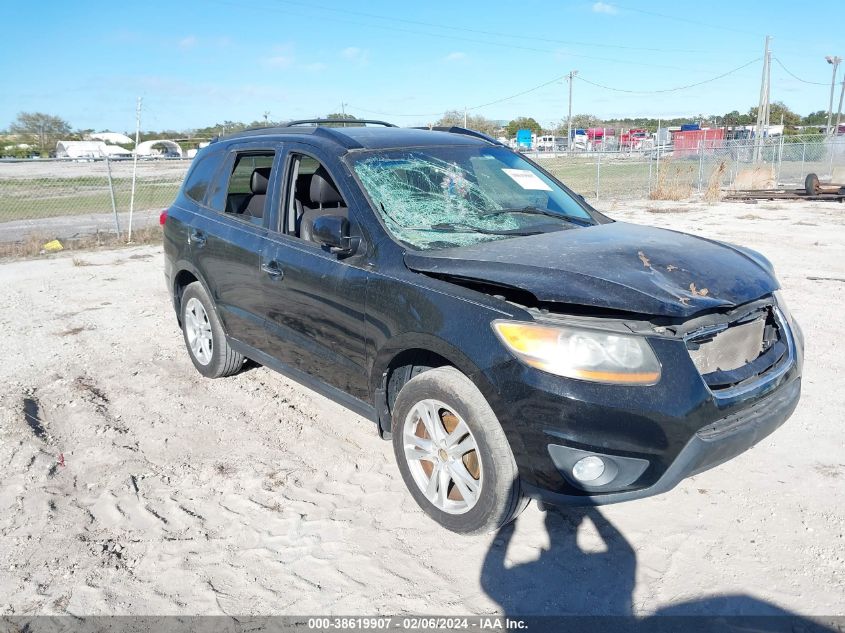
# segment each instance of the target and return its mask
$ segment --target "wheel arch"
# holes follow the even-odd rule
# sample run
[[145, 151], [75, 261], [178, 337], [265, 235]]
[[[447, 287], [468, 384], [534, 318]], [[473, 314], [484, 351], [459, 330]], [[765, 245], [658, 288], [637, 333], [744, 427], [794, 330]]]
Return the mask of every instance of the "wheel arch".
[[467, 356], [456, 347], [444, 340], [432, 335], [417, 333], [409, 333], [395, 338], [381, 348], [375, 358], [370, 376], [370, 389], [378, 416], [378, 426], [381, 437], [386, 440], [390, 437], [391, 415], [392, 407], [396, 396], [406, 382], [423, 371], [437, 367], [452, 366], [473, 380], [479, 369]]
[[197, 282], [201, 284], [209, 298], [213, 309], [225, 333], [228, 334], [224, 322], [220, 317], [216, 302], [204, 278], [196, 268], [189, 261], [181, 260], [175, 268], [178, 271], [173, 276], [173, 280], [171, 286], [171, 296], [177, 316], [177, 320], [180, 327], [182, 326], [181, 311], [181, 301], [185, 288], [192, 283]]

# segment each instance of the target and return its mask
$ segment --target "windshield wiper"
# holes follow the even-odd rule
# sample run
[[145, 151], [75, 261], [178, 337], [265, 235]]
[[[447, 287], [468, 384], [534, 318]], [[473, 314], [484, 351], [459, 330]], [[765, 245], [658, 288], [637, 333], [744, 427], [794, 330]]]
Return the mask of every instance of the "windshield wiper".
[[518, 213], [536, 215], [542, 215], [555, 218], [567, 222], [581, 226], [588, 226], [589, 222], [585, 218], [559, 213], [553, 211], [536, 208], [536, 207], [527, 206], [522, 208], [505, 209], [495, 210], [482, 214], [481, 217], [487, 217], [508, 214], [513, 214]]
[[469, 224], [459, 223], [441, 223], [433, 225], [428, 229], [423, 229], [441, 232], [472, 232], [481, 234], [496, 235], [505, 235], [522, 236], [537, 235], [544, 232], [540, 230], [521, 229], [491, 230]]

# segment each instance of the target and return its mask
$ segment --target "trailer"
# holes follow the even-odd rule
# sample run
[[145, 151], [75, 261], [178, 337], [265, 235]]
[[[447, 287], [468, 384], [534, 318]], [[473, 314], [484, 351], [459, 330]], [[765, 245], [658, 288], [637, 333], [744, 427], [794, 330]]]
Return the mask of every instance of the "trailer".
[[816, 174], [810, 172], [805, 179], [805, 188], [789, 189], [764, 189], [738, 190], [730, 192], [725, 196], [725, 200], [800, 200], [823, 201], [845, 202], [845, 184], [826, 183], [822, 184]]

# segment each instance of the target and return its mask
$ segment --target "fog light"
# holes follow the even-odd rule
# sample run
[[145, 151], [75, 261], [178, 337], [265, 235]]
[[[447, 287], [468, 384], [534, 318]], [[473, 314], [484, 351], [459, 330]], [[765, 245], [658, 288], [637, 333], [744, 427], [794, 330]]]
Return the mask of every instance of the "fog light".
[[605, 466], [604, 462], [600, 457], [594, 456], [589, 456], [581, 459], [573, 465], [572, 472], [573, 476], [579, 481], [584, 482], [591, 482], [601, 477], [605, 470]]

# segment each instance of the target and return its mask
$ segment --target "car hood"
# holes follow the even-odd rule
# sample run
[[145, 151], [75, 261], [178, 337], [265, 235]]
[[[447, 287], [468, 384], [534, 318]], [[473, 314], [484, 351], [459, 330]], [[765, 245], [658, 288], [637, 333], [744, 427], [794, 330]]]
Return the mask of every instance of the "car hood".
[[410, 251], [405, 254], [405, 265], [414, 271], [457, 280], [469, 280], [528, 291], [539, 301], [582, 305], [665, 317], [688, 317], [706, 309], [734, 307], [776, 291], [778, 283], [770, 263], [760, 254], [748, 249], [669, 230], [620, 222], [605, 224], [432, 251]]

